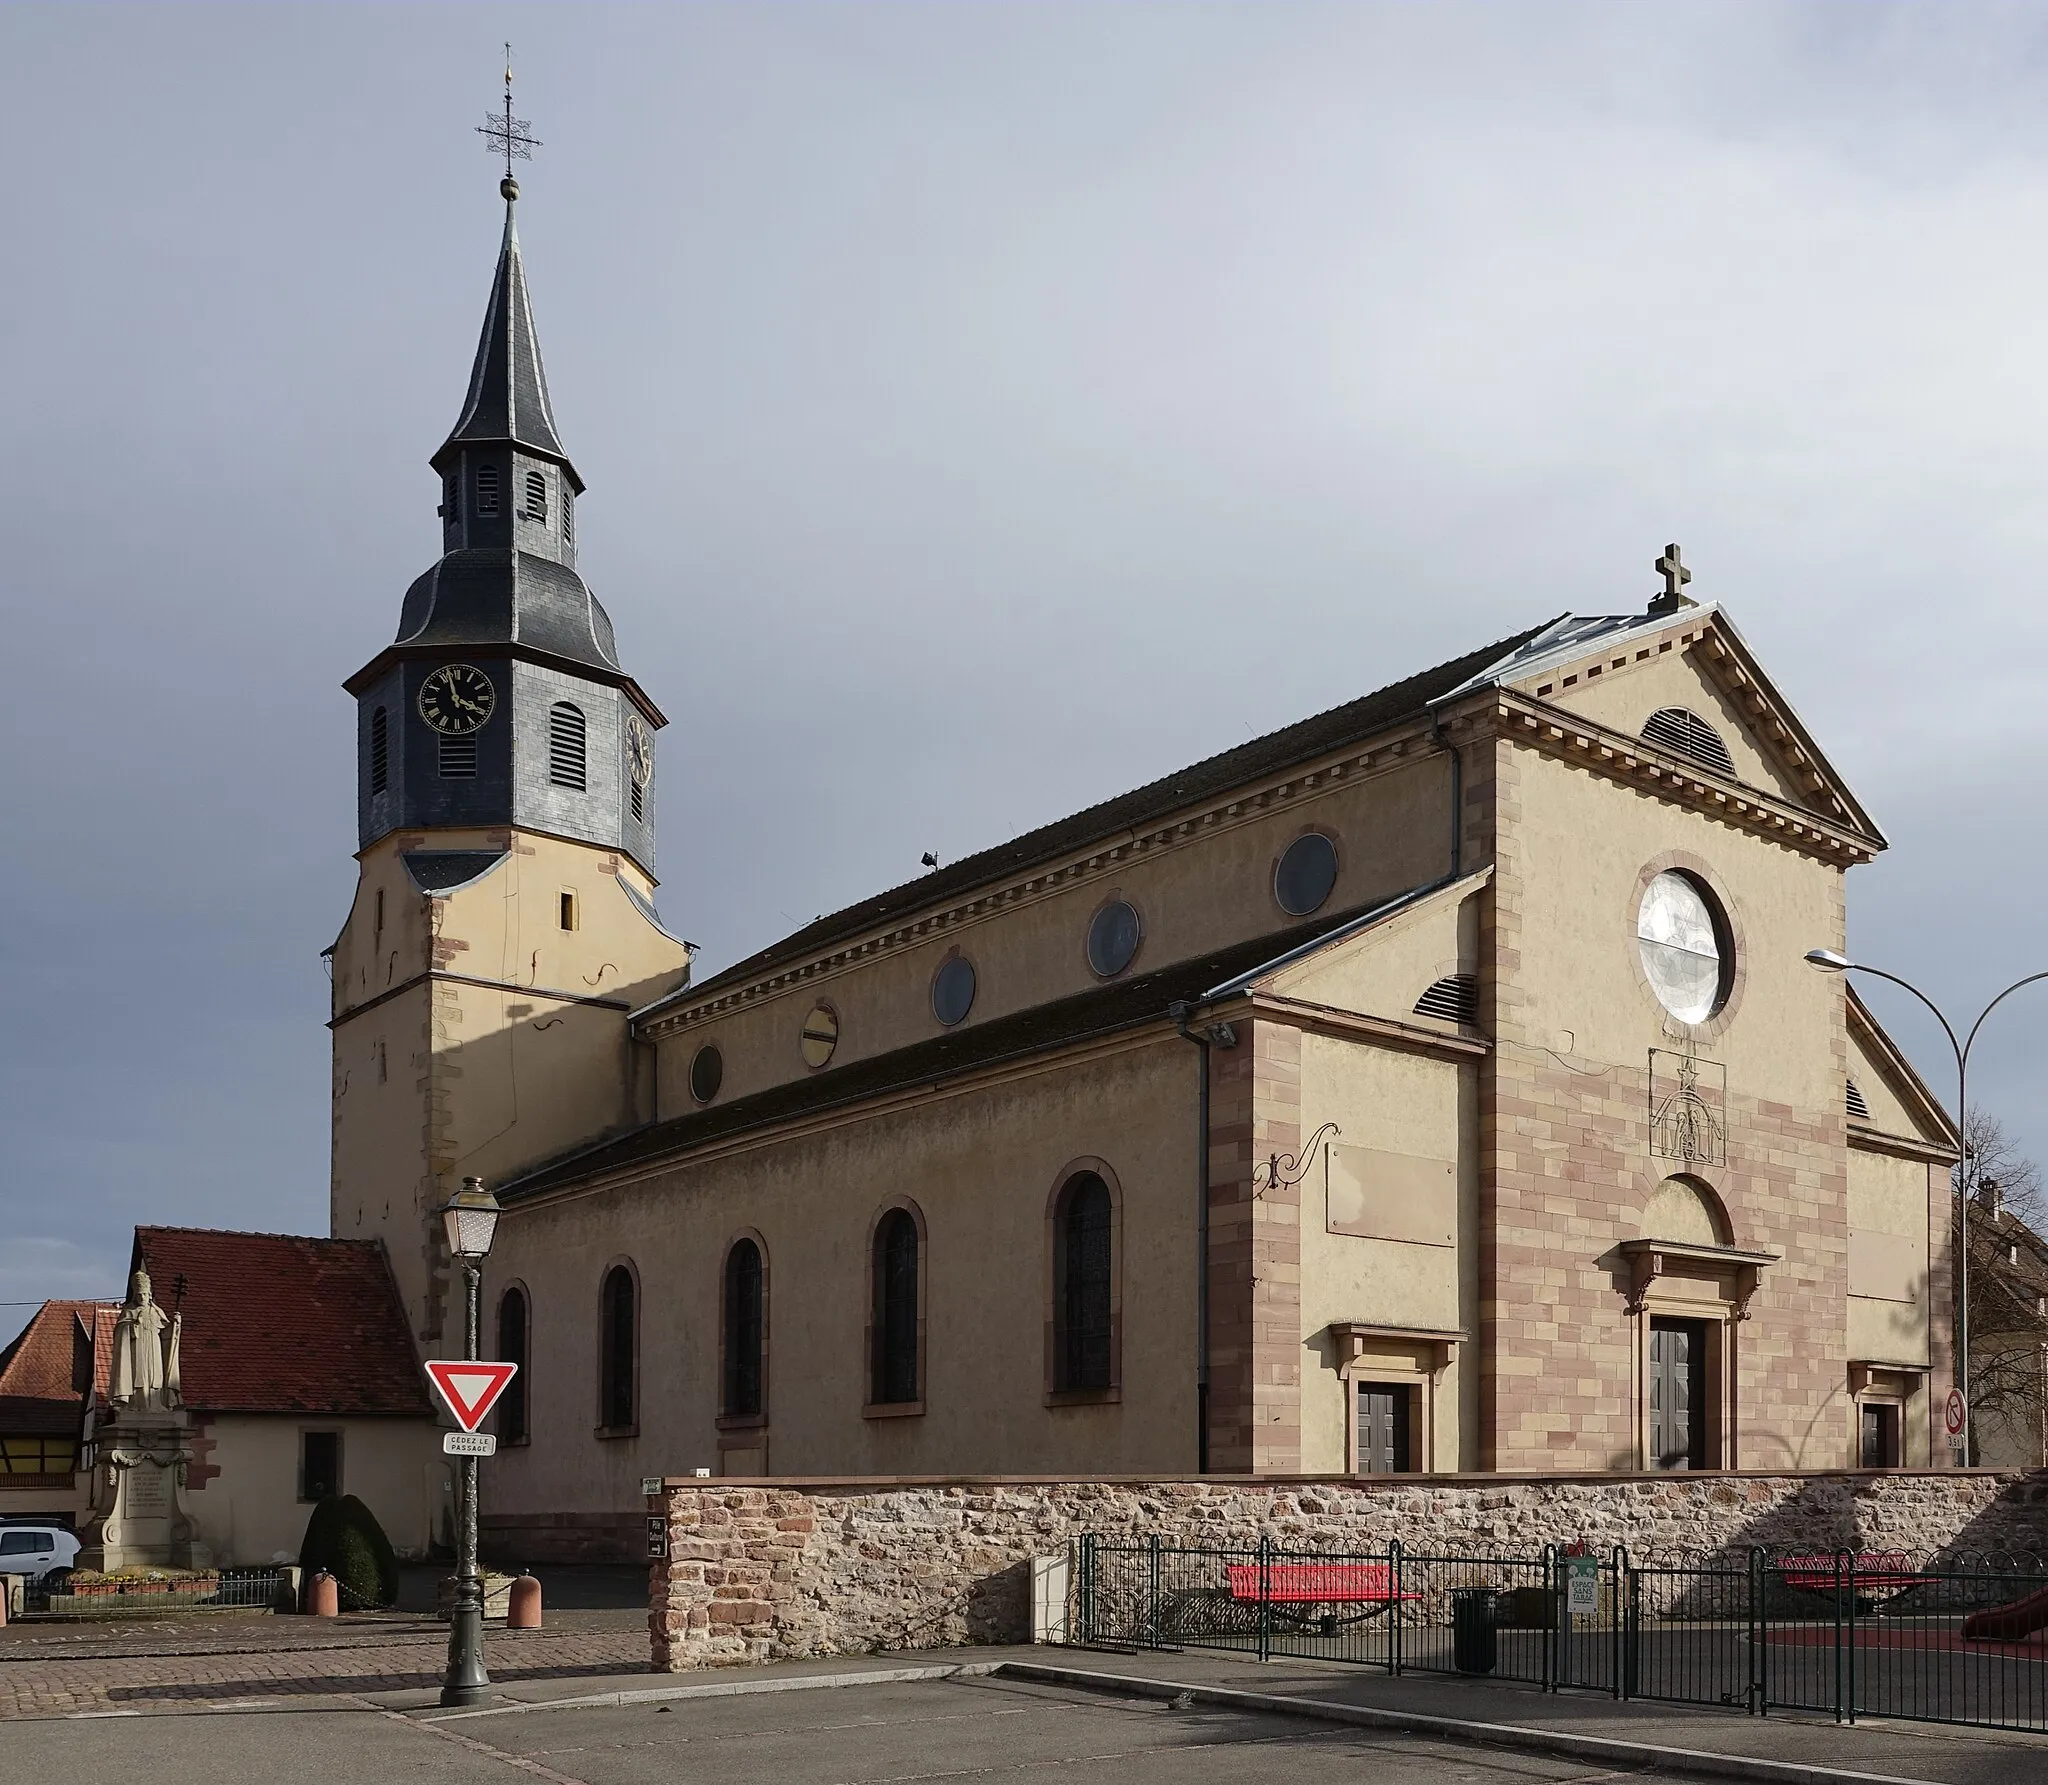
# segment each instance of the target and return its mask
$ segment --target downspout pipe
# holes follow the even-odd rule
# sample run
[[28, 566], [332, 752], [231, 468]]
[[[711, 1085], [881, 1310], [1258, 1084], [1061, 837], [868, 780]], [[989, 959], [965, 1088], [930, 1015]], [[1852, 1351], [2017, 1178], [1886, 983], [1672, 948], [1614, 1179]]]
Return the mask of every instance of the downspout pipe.
[[1193, 1005], [1177, 1000], [1167, 1009], [1179, 1035], [1199, 1049], [1196, 1151], [1197, 1227], [1197, 1474], [1209, 1473], [1210, 1323], [1210, 1141], [1210, 1053], [1212, 1045], [1230, 1047], [1236, 1045], [1236, 1031], [1229, 1023], [1213, 1023], [1198, 1032], [1192, 1026]]

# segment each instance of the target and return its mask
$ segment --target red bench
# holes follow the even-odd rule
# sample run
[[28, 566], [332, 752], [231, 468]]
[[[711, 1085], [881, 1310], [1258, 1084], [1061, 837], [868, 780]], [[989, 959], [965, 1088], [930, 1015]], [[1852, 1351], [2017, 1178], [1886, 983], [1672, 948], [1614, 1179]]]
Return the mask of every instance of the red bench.
[[1233, 1600], [1291, 1606], [1365, 1605], [1381, 1611], [1397, 1600], [1419, 1600], [1423, 1594], [1413, 1591], [1394, 1592], [1389, 1563], [1273, 1563], [1262, 1568], [1257, 1564], [1232, 1564], [1226, 1569]]
[[[1840, 1574], [1840, 1581], [1859, 1601], [1887, 1597], [1915, 1586], [1931, 1583], [1936, 1577], [1915, 1572], [1907, 1556], [1899, 1552], [1860, 1552], [1848, 1559], [1848, 1567]], [[1831, 1592], [1836, 1588], [1838, 1558], [1829, 1554], [1784, 1557], [1772, 1566], [1789, 1588], [1809, 1592]]]

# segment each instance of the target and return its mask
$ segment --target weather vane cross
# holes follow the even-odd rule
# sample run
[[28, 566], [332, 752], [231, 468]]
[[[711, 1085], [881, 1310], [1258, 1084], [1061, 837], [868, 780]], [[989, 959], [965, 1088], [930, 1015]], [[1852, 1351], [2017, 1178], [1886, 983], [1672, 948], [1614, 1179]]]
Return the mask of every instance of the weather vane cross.
[[514, 117], [512, 109], [512, 88], [511, 45], [506, 44], [505, 90], [502, 116], [488, 116], [485, 124], [476, 129], [486, 137], [486, 147], [494, 154], [502, 153], [505, 161], [505, 180], [512, 181], [512, 163], [515, 158], [531, 160], [531, 148], [542, 145], [530, 133], [530, 121]]

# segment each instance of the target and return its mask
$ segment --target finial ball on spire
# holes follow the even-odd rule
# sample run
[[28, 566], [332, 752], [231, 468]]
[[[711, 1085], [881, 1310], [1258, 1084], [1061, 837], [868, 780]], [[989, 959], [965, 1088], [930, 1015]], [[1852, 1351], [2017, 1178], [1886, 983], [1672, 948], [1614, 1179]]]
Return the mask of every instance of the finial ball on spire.
[[518, 199], [520, 191], [517, 180], [509, 176], [501, 180], [500, 192], [503, 198], [509, 203], [514, 202]]

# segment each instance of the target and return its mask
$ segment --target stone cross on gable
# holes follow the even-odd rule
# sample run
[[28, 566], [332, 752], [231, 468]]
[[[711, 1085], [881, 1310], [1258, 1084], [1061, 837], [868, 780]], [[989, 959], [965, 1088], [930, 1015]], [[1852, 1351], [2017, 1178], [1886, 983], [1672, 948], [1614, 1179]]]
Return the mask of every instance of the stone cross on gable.
[[1651, 603], [1650, 614], [1668, 613], [1696, 604], [1681, 591], [1692, 579], [1692, 570], [1682, 564], [1680, 546], [1671, 542], [1653, 566], [1664, 579], [1664, 591]]

